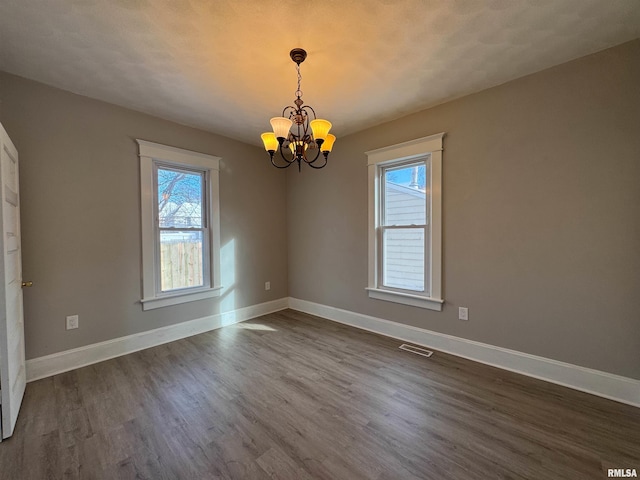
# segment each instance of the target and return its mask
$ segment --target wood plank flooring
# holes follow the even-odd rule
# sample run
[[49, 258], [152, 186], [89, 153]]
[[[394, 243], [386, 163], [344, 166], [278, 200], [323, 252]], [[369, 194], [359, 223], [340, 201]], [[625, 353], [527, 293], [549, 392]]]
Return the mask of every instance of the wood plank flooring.
[[0, 479], [269, 479], [439, 479], [605, 479], [609, 468], [636, 468], [640, 473], [640, 409], [610, 401], [437, 352], [429, 359], [399, 350], [398, 341], [288, 310], [30, 383], [14, 436], [0, 445]]

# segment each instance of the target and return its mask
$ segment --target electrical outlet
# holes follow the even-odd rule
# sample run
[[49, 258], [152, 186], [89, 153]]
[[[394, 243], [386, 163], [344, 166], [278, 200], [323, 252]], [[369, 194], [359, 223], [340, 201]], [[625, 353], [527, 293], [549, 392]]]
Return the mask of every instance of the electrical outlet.
[[79, 326], [79, 316], [77, 315], [73, 315], [71, 316], [67, 316], [66, 319], [66, 330], [77, 329]]
[[459, 320], [468, 321], [469, 319], [469, 315], [468, 308], [466, 307], [459, 307]]
[[266, 282], [265, 283], [265, 291], [269, 291], [271, 287], [270, 282], [268, 281]]

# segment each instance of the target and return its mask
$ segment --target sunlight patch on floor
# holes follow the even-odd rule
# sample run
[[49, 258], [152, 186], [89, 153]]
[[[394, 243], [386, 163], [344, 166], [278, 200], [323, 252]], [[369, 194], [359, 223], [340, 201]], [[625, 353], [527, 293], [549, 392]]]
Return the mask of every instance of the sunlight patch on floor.
[[277, 330], [271, 327], [262, 324], [242, 322], [234, 325], [231, 327], [233, 328], [250, 330], [269, 331], [277, 331]]

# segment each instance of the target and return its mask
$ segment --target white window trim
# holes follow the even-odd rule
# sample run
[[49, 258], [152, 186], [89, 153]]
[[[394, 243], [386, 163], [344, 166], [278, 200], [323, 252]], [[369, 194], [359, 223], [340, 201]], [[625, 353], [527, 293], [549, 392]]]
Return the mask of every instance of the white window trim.
[[[141, 186], [142, 255], [142, 310], [147, 310], [220, 296], [222, 287], [220, 283], [220, 214], [219, 191], [219, 164], [221, 157], [200, 153], [137, 139], [139, 147]], [[195, 167], [209, 171], [209, 197], [208, 222], [210, 226], [210, 260], [209, 271], [211, 276], [209, 288], [191, 288], [187, 290], [161, 294], [156, 289], [157, 268], [156, 255], [154, 200], [154, 161], [159, 161], [165, 164], [172, 164], [178, 167]]]
[[[442, 142], [445, 132], [366, 152], [368, 169], [368, 285], [366, 289], [370, 298], [382, 300], [434, 310], [441, 311], [444, 301], [442, 294]], [[378, 240], [377, 230], [380, 224], [379, 191], [381, 166], [386, 164], [412, 160], [430, 154], [430, 209], [428, 216], [430, 220], [430, 267], [428, 271], [430, 290], [430, 296], [396, 291], [381, 286], [378, 250]]]

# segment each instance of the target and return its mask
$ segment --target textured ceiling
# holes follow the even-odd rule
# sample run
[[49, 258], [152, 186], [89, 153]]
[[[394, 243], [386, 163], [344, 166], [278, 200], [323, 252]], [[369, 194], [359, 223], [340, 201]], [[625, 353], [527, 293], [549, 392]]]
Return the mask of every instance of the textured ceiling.
[[292, 47], [303, 47], [310, 53], [302, 67], [304, 100], [316, 109], [318, 116], [331, 120], [338, 137], [621, 43], [640, 37], [640, 0], [632, 0], [260, 0], [0, 0], [0, 69], [77, 93], [257, 144], [260, 133], [269, 129], [268, 120], [293, 100], [296, 87], [295, 66], [287, 54]]

